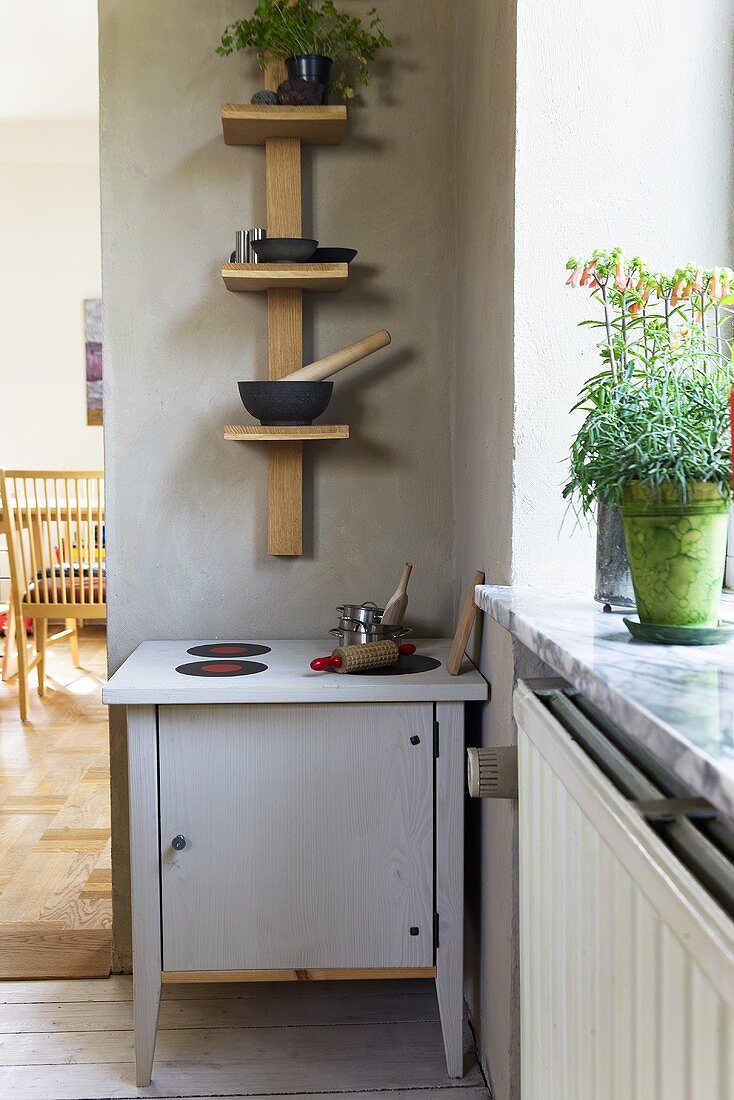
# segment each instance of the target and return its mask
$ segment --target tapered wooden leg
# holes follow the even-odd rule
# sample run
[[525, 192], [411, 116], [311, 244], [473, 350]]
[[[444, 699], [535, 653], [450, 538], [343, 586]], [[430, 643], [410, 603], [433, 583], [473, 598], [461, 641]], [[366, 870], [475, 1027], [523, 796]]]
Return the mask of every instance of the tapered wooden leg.
[[154, 1054], [161, 992], [161, 976], [162, 972], [158, 826], [159, 822], [158, 795], [157, 727], [156, 708], [152, 706], [129, 706], [127, 711], [132, 916], [134, 1022], [137, 1087], [144, 1087], [150, 1084]]
[[463, 858], [464, 772], [464, 704], [437, 704], [436, 715], [438, 723], [438, 754], [436, 762], [436, 902], [438, 917], [438, 945], [436, 951], [436, 988], [448, 1073], [450, 1077], [463, 1077]]
[[16, 637], [15, 616], [14, 607], [11, 601], [9, 606], [9, 610], [5, 620], [5, 644], [2, 665], [2, 681], [6, 682], [10, 680], [17, 674], [18, 666], [17, 658]]
[[46, 695], [46, 660], [48, 629], [48, 620], [44, 618], [34, 620], [34, 635], [35, 645], [38, 656], [37, 672], [38, 682], [38, 693], [41, 698]]
[[134, 1040], [136, 1071], [136, 1085], [140, 1088], [148, 1086], [151, 1082], [161, 995], [161, 987], [160, 970], [157, 975], [141, 973], [140, 962], [136, 965], [134, 960], [133, 988], [134, 1000]]
[[69, 639], [72, 661], [75, 668], [80, 668], [77, 620], [73, 618], [65, 620], [65, 628], [73, 631]]
[[27, 721], [29, 705], [28, 664], [28, 654], [24, 618], [19, 614], [16, 618], [16, 643], [18, 667], [19, 708], [21, 721]]

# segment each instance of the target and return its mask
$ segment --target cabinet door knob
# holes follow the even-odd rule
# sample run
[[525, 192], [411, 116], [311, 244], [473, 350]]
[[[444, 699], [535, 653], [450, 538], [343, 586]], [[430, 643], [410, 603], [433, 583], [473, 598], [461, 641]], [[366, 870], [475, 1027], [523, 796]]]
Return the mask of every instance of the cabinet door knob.
[[183, 850], [186, 846], [187, 842], [186, 837], [182, 834], [178, 834], [172, 839], [171, 844], [172, 848], [178, 851]]

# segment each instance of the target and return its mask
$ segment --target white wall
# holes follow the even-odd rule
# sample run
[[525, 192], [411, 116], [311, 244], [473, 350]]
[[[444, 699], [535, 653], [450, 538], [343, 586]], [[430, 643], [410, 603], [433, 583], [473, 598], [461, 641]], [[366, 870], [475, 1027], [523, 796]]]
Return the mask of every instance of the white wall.
[[[707, 265], [731, 263], [733, 12], [730, 0], [711, 0], [692, 9], [689, 0], [642, 0], [638, 3], [601, 5], [595, 0], [565, 0], [558, 6], [531, 0], [464, 0], [457, 6], [457, 280], [454, 462], [456, 585], [465, 584], [475, 568], [484, 568], [492, 582], [579, 587], [593, 595], [593, 542], [589, 530], [576, 530], [561, 495], [574, 421], [568, 414], [582, 381], [598, 367], [593, 335], [576, 325], [593, 308], [583, 292], [564, 288], [566, 257], [616, 243], [662, 267], [697, 259]], [[513, 806], [499, 801], [471, 807], [467, 876], [470, 900], [467, 986], [482, 1057], [496, 1100], [519, 1099], [516, 834]], [[493, 624], [486, 624], [479, 663], [492, 682], [492, 702], [484, 712], [481, 735], [485, 744], [508, 744], [515, 737], [509, 708], [514, 676], [528, 674], [523, 656]]]
[[636, 4], [600, 4], [595, 0], [565, 0], [561, 6], [518, 0], [515, 313], [515, 466], [513, 579], [518, 583], [591, 586], [594, 554], [590, 533], [576, 530], [571, 516], [559, 536], [566, 506], [559, 493], [575, 422], [567, 413], [581, 384], [599, 365], [592, 331], [574, 327], [595, 308], [583, 291], [564, 287], [567, 256], [618, 245], [662, 268], [697, 259], [705, 265], [731, 264], [732, 132], [732, 39], [734, 12], [730, 0], [712, 0], [692, 6], [689, 0], [644, 0]]
[[102, 467], [102, 427], [86, 425], [83, 299], [101, 296], [101, 280], [97, 128], [95, 120], [0, 119], [0, 237], [3, 261], [0, 265], [0, 463], [8, 467]]

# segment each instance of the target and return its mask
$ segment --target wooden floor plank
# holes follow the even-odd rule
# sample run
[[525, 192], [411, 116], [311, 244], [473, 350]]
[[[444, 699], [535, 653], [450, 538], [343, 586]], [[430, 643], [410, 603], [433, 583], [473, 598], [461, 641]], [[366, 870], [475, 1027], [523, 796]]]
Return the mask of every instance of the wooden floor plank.
[[114, 975], [104, 980], [95, 979], [85, 980], [8, 980], [0, 981], [0, 1005], [42, 1004], [49, 1002], [103, 1002], [115, 1000], [132, 1001], [132, 978], [127, 975]]
[[[361, 1064], [377, 1057], [390, 1060], [410, 1054], [411, 1067], [405, 1067], [405, 1074], [418, 1076], [402, 1083], [414, 1087], [425, 1078], [424, 1066], [443, 1059], [440, 1025], [436, 1022], [409, 1022], [398, 1027], [388, 1024], [301, 1025], [292, 1027], [202, 1028], [181, 1028], [159, 1029], [156, 1047], [156, 1059], [162, 1063], [199, 1065], [206, 1062], [248, 1064], [269, 1068], [268, 1072], [277, 1073], [281, 1059], [315, 1067], [314, 1072], [330, 1073], [341, 1062]], [[0, 1064], [7, 1066], [54, 1064], [104, 1065], [130, 1061], [133, 1055], [133, 1032], [122, 1030], [98, 1032], [43, 1032], [0, 1035]], [[379, 1081], [361, 1087], [376, 1087]]]
[[[112, 903], [109, 879], [109, 778], [107, 713], [100, 700], [106, 662], [104, 626], [85, 627], [80, 636], [81, 669], [73, 669], [69, 646], [63, 642], [51, 648], [48, 657], [49, 687], [46, 697], [39, 699], [32, 679], [29, 723], [20, 723], [17, 701], [17, 684], [0, 684], [0, 727], [3, 733], [0, 760], [0, 979], [47, 977], [93, 977], [110, 973]], [[58, 929], [70, 931], [65, 938]]]
[[[0, 1097], [21, 1096], [28, 1100], [98, 1100], [103, 1097], [238, 1095], [353, 1092], [383, 1090], [447, 1088], [484, 1085], [466, 1028], [465, 1078], [453, 1080], [447, 1077], [439, 1024], [410, 1024], [244, 1029], [234, 1031], [163, 1031], [159, 1036], [153, 1081], [149, 1089], [135, 1090], [131, 1055], [131, 1038], [122, 1033], [101, 1033], [93, 1045], [90, 1035], [68, 1034], [62, 1043], [58, 1035], [20, 1036], [13, 1049], [3, 1043]], [[102, 1061], [91, 1061], [99, 1052]]]
[[[377, 997], [351, 992], [346, 995], [336, 993], [307, 1000], [286, 993], [279, 987], [265, 989], [257, 998], [201, 999], [193, 1001], [167, 1000], [162, 1001], [159, 1026], [162, 1030], [180, 1028], [196, 1029], [209, 1028], [308, 1026], [334, 1024], [419, 1022], [437, 1021], [438, 1013], [435, 993], [389, 994]], [[0, 1034], [59, 1032], [93, 1032], [132, 1029], [132, 1002], [86, 1002], [0, 1005]]]
[[42, 922], [5, 924], [0, 927], [0, 963], [3, 973], [11, 976], [73, 978], [80, 973], [96, 975], [101, 978], [110, 973], [110, 934], [107, 928], [68, 928], [61, 922], [46, 921]]
[[[105, 980], [45, 981], [0, 981], [0, 1004], [28, 1004], [49, 1002], [106, 1001], [132, 1001], [132, 978], [126, 975], [113, 975]], [[389, 980], [342, 982], [288, 983], [288, 996], [308, 998], [354, 993], [377, 997], [434, 993], [434, 982], [430, 980], [416, 979], [398, 982]], [[258, 998], [270, 987], [265, 983], [238, 983], [216, 984], [197, 983], [192, 985], [168, 986], [164, 991], [164, 1000], [184, 1000], [248, 998]]]
[[300, 1092], [256, 1094], [242, 1091], [246, 1085], [243, 1079], [232, 1087], [217, 1081], [211, 1087], [217, 1091], [207, 1091], [207, 1084], [198, 1085], [184, 1080], [184, 1074], [172, 1072], [164, 1083], [158, 1081], [143, 1089], [137, 1089], [130, 1085], [133, 1067], [124, 1067], [106, 1076], [103, 1094], [98, 1082], [88, 1077], [82, 1080], [74, 1067], [26, 1067], [15, 1078], [17, 1091], [11, 1075], [5, 1080], [0, 1069], [0, 1100], [81, 1100], [132, 1100], [149, 1097], [164, 1099], [174, 1097], [178, 1100], [209, 1100], [226, 1096], [230, 1100], [322, 1100], [402, 1100], [448, 1100], [446, 1091], [450, 1089], [450, 1100], [490, 1100], [488, 1090], [480, 1085], [467, 1085], [462, 1081], [447, 1080], [445, 1085], [406, 1089], [332, 1091], [328, 1093]]

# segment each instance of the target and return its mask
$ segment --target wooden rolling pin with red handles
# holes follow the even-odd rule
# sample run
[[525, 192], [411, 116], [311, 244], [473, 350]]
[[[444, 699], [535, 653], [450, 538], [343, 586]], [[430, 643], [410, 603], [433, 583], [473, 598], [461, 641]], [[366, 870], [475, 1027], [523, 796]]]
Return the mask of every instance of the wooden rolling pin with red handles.
[[325, 671], [332, 668], [340, 673], [359, 672], [396, 664], [400, 655], [410, 655], [415, 652], [416, 646], [410, 643], [397, 644], [394, 640], [387, 639], [379, 641], [338, 647], [334, 649], [331, 656], [315, 658], [309, 665], [315, 671]]
[[389, 332], [383, 329], [308, 365], [280, 379], [281, 382], [290, 382], [323, 381], [346, 367], [387, 346], [391, 343], [391, 337]]

